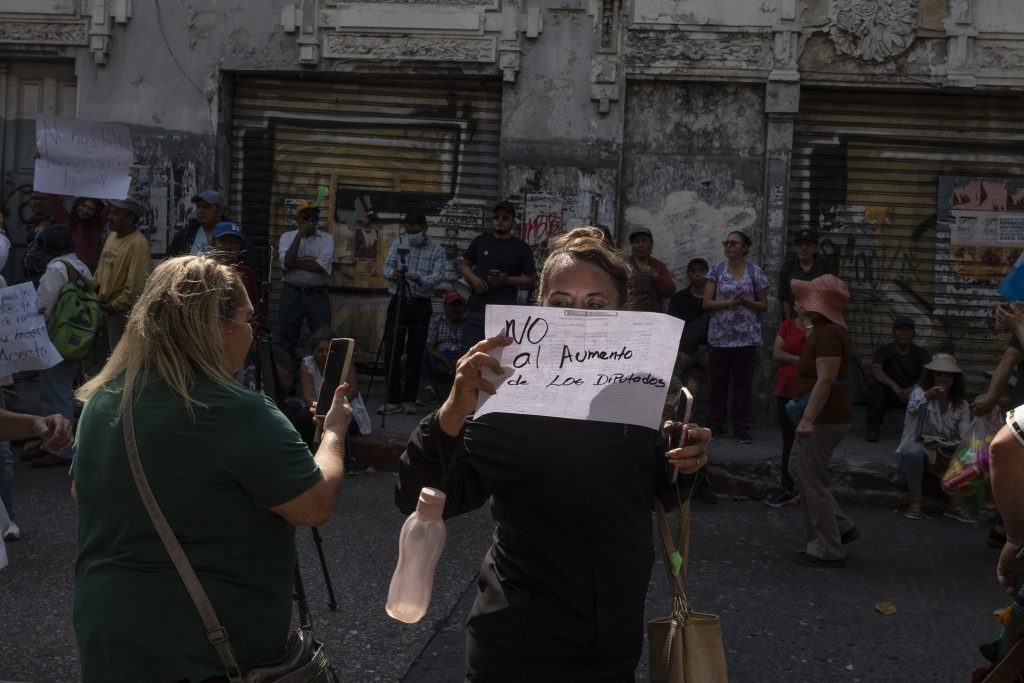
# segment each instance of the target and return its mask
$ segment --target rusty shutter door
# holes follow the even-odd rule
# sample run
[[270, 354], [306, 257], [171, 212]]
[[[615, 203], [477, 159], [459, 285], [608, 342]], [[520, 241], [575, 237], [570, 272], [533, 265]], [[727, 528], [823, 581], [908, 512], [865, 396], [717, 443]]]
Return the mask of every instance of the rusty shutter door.
[[892, 322], [898, 316], [907, 315], [916, 322], [917, 342], [933, 352], [952, 351], [964, 367], [971, 391], [985, 388], [981, 371], [993, 369], [1009, 337], [992, 329], [992, 309], [1000, 300], [995, 288], [1020, 253], [1024, 229], [1024, 108], [1019, 97], [927, 92], [857, 91], [804, 88], [795, 128], [789, 204], [789, 235], [806, 226], [820, 232], [821, 252], [833, 258], [852, 295], [847, 317], [855, 353], [868, 364], [878, 346], [891, 341]]
[[231, 213], [252, 237], [261, 279], [270, 273], [270, 320], [276, 325], [276, 302], [281, 276], [276, 248], [281, 234], [294, 228], [290, 206], [303, 199], [316, 199], [319, 187], [327, 188], [321, 211], [321, 226], [333, 234], [336, 246], [332, 290], [333, 325], [337, 333], [356, 338], [358, 355], [364, 360], [376, 352], [385, 314], [386, 281], [378, 274], [391, 243], [401, 229], [401, 220], [408, 211], [419, 211], [427, 214], [430, 238], [444, 246], [448, 261], [445, 281], [455, 278], [455, 260], [482, 229], [498, 191], [498, 163], [501, 109], [501, 80], [404, 78], [383, 80], [352, 77], [285, 77], [235, 75], [231, 103]]

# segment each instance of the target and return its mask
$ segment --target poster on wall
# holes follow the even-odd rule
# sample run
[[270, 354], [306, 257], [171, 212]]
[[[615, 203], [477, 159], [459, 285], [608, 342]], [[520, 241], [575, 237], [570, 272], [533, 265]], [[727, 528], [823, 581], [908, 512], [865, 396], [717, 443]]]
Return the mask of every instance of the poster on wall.
[[1002, 301], [995, 289], [1024, 250], [1024, 178], [950, 175], [939, 176], [936, 230], [935, 306], [935, 316], [954, 315], [989, 319], [992, 306]]
[[996, 285], [1005, 275], [1024, 249], [1024, 179], [974, 176], [940, 176], [938, 199], [938, 226], [940, 237], [948, 233], [949, 269], [953, 284]]
[[127, 124], [90, 121], [75, 118], [39, 115], [36, 120], [36, 157], [32, 190], [54, 194], [107, 199], [122, 199], [127, 197], [131, 181], [130, 171], [133, 165], [134, 151], [131, 135]]

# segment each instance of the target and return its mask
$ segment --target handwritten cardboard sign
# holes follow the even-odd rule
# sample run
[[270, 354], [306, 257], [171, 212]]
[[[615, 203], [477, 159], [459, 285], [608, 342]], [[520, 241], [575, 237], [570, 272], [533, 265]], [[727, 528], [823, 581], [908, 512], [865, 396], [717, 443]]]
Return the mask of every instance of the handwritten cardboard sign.
[[36, 292], [31, 282], [0, 289], [0, 376], [8, 375], [18, 371], [47, 369], [54, 366], [63, 360], [59, 353], [51, 343], [43, 316], [38, 313], [38, 302]]
[[36, 120], [36, 145], [39, 155], [35, 164], [33, 190], [47, 193], [108, 199], [122, 199], [127, 197], [131, 180], [129, 172], [133, 164], [134, 152], [130, 132], [126, 124], [88, 121], [74, 118], [39, 115]]
[[658, 429], [662, 422], [661, 416], [684, 324], [680, 319], [657, 313], [516, 306], [487, 306], [484, 328], [488, 337], [506, 334], [515, 340], [513, 344], [493, 352], [506, 371], [500, 376], [485, 370], [485, 377], [498, 388], [494, 396], [480, 394], [475, 417], [494, 412], [548, 416], [638, 425]]

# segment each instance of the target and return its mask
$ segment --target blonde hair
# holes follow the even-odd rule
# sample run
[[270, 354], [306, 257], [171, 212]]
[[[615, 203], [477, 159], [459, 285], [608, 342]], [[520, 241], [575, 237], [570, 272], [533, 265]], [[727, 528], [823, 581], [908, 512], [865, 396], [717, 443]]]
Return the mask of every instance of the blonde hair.
[[554, 269], [566, 260], [578, 259], [588, 261], [598, 266], [612, 278], [619, 296], [618, 306], [624, 310], [630, 307], [635, 286], [632, 268], [622, 255], [605, 241], [603, 232], [600, 227], [587, 226], [576, 228], [559, 236], [551, 245], [540, 274], [535, 303], [542, 306], [550, 291], [550, 277]]
[[221, 324], [232, 316], [240, 306], [244, 290], [241, 280], [234, 270], [205, 256], [182, 256], [167, 260], [153, 271], [128, 318], [124, 334], [101, 371], [78, 389], [76, 398], [85, 403], [115, 379], [124, 378], [121, 405], [122, 414], [131, 389], [142, 387], [154, 379], [161, 379], [181, 398], [189, 412], [205, 405], [191, 397], [190, 391], [197, 378], [204, 377], [230, 390], [239, 388], [226, 364]]

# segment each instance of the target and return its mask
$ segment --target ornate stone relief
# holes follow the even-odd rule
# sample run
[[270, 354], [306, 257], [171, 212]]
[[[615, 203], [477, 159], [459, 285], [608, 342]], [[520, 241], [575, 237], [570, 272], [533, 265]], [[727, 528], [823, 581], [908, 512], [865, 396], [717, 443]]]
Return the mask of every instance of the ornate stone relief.
[[771, 50], [770, 38], [745, 34], [712, 34], [696, 32], [634, 31], [630, 35], [630, 50], [627, 61], [630, 66], [691, 66], [696, 62], [707, 62], [707, 66], [762, 69], [768, 67]]
[[881, 63], [889, 60], [905, 51], [912, 44], [918, 24], [918, 6], [916, 0], [830, 0], [828, 32], [837, 52], [868, 62]]
[[66, 22], [53, 22], [7, 21], [0, 21], [0, 41], [12, 43], [26, 43], [56, 45], [83, 46], [89, 43], [87, 27], [84, 21], [70, 23]]
[[494, 37], [485, 37], [476, 39], [408, 36], [378, 36], [334, 34], [325, 34], [323, 56], [327, 58], [344, 59], [370, 59], [471, 62], [493, 63], [496, 58], [496, 42]]
[[979, 50], [978, 59], [980, 68], [1004, 70], [1019, 70], [1024, 69], [1024, 46], [1018, 45], [1014, 46], [998, 45], [982, 45]]
[[[282, 7], [281, 26], [285, 33], [296, 34], [300, 63], [312, 66], [318, 66], [322, 59], [415, 61], [493, 64], [501, 68], [506, 81], [514, 81], [519, 69], [522, 38], [537, 38], [541, 30], [537, 3], [520, 0], [389, 0], [385, 2], [354, 2], [350, 0], [301, 0]], [[529, 5], [524, 14], [522, 4]]]

